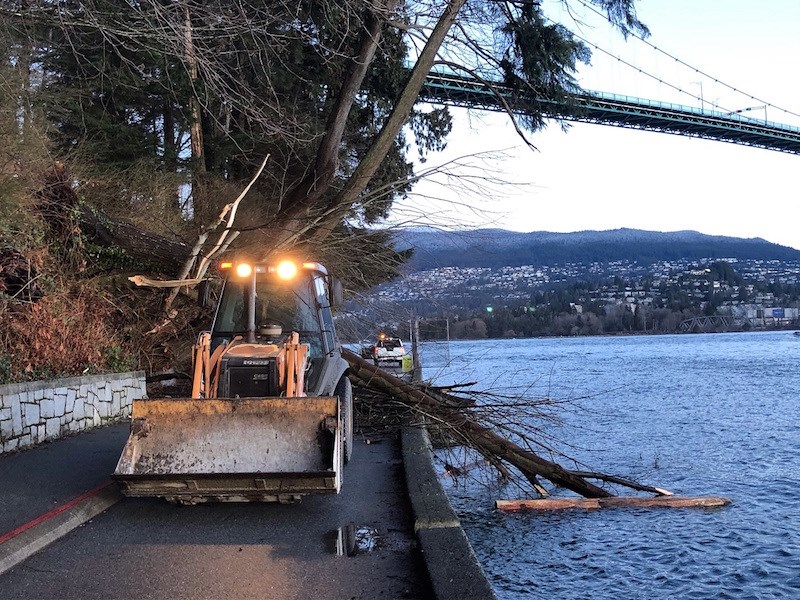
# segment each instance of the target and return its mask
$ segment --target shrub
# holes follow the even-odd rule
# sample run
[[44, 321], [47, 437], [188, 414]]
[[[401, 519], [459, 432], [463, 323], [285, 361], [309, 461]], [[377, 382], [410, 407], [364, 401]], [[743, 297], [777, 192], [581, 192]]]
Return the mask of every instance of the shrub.
[[89, 285], [75, 283], [69, 289], [52, 292], [35, 303], [8, 302], [0, 306], [3, 327], [0, 331], [0, 381], [5, 382], [123, 370], [129, 370], [135, 365], [123, 332], [117, 326], [123, 322], [121, 311], [105, 293]]

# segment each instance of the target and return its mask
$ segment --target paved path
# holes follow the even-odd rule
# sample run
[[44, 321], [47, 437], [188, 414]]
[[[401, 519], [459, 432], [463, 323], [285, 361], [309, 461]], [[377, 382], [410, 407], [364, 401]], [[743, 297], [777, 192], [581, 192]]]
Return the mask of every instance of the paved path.
[[[59, 598], [63, 599], [120, 598], [220, 599], [235, 598], [431, 598], [433, 594], [416, 536], [405, 484], [400, 443], [397, 436], [370, 437], [357, 436], [353, 459], [346, 468], [342, 493], [337, 496], [310, 496], [295, 504], [223, 504], [189, 507], [174, 506], [157, 499], [124, 499], [0, 575], [1, 598]], [[107, 481], [127, 437], [128, 425], [108, 427], [0, 458], [0, 537]]]

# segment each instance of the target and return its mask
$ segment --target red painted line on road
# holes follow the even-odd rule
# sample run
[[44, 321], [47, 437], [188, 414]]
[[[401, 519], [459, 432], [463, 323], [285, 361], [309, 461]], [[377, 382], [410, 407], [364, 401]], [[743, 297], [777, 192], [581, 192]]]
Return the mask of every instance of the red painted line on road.
[[28, 530], [72, 508], [84, 500], [96, 495], [115, 482], [109, 481], [101, 485], [86, 492], [64, 504], [51, 510], [5, 534], [0, 535], [0, 545]]

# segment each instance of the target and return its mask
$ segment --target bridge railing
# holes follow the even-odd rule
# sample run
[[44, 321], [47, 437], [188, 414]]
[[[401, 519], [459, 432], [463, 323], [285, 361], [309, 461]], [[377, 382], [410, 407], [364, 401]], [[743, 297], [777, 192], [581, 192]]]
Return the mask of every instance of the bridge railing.
[[693, 106], [667, 102], [631, 96], [598, 91], [586, 91], [583, 96], [590, 98], [595, 98], [608, 101], [615, 101], [629, 105], [635, 105], [670, 111], [693, 114], [702, 117], [707, 117], [745, 124], [762, 125], [774, 129], [780, 129], [800, 133], [800, 127], [767, 120], [754, 118], [740, 113], [707, 110]]

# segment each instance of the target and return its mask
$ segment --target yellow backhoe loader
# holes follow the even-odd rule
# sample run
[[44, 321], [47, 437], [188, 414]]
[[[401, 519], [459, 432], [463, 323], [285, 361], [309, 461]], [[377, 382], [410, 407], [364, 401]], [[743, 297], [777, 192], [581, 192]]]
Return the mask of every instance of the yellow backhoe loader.
[[132, 406], [131, 432], [113, 475], [124, 495], [161, 497], [177, 503], [272, 501], [292, 502], [307, 494], [340, 492], [343, 470], [352, 450], [352, 392], [330, 310], [342, 289], [321, 264], [284, 261], [274, 265], [229, 261], [220, 264], [225, 280], [210, 331], [201, 333], [195, 346], [192, 398], [137, 399]]

